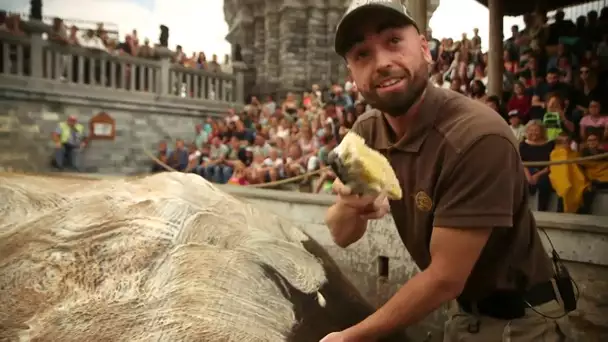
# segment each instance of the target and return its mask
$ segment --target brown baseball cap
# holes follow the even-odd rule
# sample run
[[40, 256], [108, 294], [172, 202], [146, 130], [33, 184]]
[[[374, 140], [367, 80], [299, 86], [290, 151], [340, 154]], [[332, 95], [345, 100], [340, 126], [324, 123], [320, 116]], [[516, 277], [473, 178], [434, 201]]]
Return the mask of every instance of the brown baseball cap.
[[361, 19], [365, 18], [366, 12], [370, 14], [374, 12], [370, 10], [381, 11], [386, 11], [387, 14], [394, 16], [397, 22], [401, 21], [405, 24], [413, 25], [418, 29], [417, 25], [406, 9], [405, 5], [402, 4], [400, 0], [353, 0], [338, 24], [335, 36], [335, 44], [334, 48], [337, 54], [343, 57], [354, 44], [353, 38], [350, 34], [354, 25], [361, 24]]

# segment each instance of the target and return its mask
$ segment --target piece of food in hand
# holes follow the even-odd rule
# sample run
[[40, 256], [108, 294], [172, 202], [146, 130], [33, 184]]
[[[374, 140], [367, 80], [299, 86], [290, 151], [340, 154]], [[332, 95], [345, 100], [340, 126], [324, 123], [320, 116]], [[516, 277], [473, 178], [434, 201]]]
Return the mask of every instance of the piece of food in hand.
[[328, 157], [329, 164], [340, 181], [351, 188], [354, 193], [362, 195], [367, 194], [376, 194], [384, 191], [389, 199], [394, 200], [402, 199], [402, 190], [392, 167], [387, 159], [380, 153], [368, 147], [362, 137], [353, 132], [349, 132], [345, 136], [342, 141], [335, 149], [331, 151]]

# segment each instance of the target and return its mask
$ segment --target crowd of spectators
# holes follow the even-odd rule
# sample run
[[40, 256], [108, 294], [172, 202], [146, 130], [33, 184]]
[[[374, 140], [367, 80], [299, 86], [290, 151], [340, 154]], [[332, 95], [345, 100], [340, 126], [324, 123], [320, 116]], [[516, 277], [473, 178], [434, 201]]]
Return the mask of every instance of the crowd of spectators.
[[[294, 94], [287, 94], [285, 100], [279, 103], [275, 102], [271, 96], [261, 101], [254, 95], [241, 113], [229, 112], [225, 117], [216, 119], [210, 118], [196, 127], [196, 136], [188, 145], [182, 140], [177, 141], [173, 150], [169, 150], [168, 141], [161, 142], [158, 149], [158, 159], [177, 170], [197, 173], [213, 182], [223, 184], [227, 183], [244, 185], [265, 183], [303, 175], [302, 181], [312, 181], [305, 175], [327, 165], [328, 152], [332, 150], [352, 126], [357, 116], [366, 111], [366, 105], [360, 98], [356, 86], [349, 82], [344, 87], [336, 85], [327, 91], [322, 91], [316, 84], [298, 100]], [[315, 180], [313, 192], [318, 192], [329, 189], [335, 176], [325, 168]], [[163, 171], [162, 165], [153, 165], [153, 172]]]
[[[608, 28], [608, 8], [604, 8], [599, 12], [591, 11], [585, 16], [578, 17], [575, 22], [566, 19], [563, 11], [557, 11], [553, 22], [549, 24], [547, 16], [542, 13], [524, 15], [525, 28], [521, 29], [517, 26], [512, 27], [512, 34], [504, 43], [503, 94], [490, 96], [486, 93], [487, 79], [487, 54], [482, 52], [482, 41], [475, 30], [470, 40], [465, 33], [457, 43], [450, 39], [438, 40], [428, 36], [433, 57], [435, 61], [431, 76], [432, 82], [438, 86], [447, 88], [486, 103], [509, 122], [515, 136], [521, 141], [520, 154], [524, 162], [548, 161], [562, 155], [557, 152], [567, 144], [568, 158], [583, 156], [599, 155], [608, 151]], [[538, 194], [538, 210], [548, 210], [553, 192], [559, 194], [558, 210], [589, 212], [592, 199], [597, 190], [608, 188], [608, 161], [603, 161], [573, 165], [570, 173], [553, 172], [551, 167], [527, 167], [526, 172], [531, 191]], [[580, 203], [569, 205], [565, 198], [574, 186], [564, 185], [576, 182], [571, 172], [584, 175], [577, 180], [582, 193]]]

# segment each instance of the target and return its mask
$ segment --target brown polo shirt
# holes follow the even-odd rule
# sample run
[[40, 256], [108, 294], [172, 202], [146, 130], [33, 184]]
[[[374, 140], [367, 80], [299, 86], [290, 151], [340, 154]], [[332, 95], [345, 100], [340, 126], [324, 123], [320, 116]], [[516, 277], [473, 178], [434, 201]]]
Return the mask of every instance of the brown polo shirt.
[[362, 136], [368, 145], [386, 155], [396, 173], [403, 191], [403, 199], [391, 202], [391, 210], [400, 236], [412, 257], [421, 269], [427, 268], [431, 261], [429, 245], [433, 227], [472, 229], [490, 227], [494, 229], [468, 280], [461, 298], [468, 300], [480, 299], [498, 290], [517, 290], [548, 281], [552, 275], [551, 262], [541, 242], [528, 202], [527, 184], [516, 140], [505, 121], [489, 107], [455, 92], [429, 85], [419, 111], [403, 138], [397, 141], [383, 114], [375, 109], [358, 118], [352, 130]]

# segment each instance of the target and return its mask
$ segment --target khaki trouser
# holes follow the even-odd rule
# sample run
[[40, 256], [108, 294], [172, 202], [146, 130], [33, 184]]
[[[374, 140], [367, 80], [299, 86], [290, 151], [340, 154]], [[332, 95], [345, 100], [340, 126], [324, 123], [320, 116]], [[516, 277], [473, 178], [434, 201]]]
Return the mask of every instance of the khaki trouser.
[[[445, 324], [444, 342], [561, 342], [568, 341], [566, 334], [568, 330], [566, 326], [567, 318], [553, 319], [544, 317], [530, 309], [526, 309], [526, 315], [522, 318], [511, 320], [500, 320], [485, 316], [477, 316], [464, 312], [455, 304], [449, 311], [449, 317]], [[564, 311], [557, 301], [552, 301], [533, 308], [537, 311], [547, 316], [556, 317], [562, 316]], [[478, 326], [477, 332], [469, 332], [474, 326]]]

